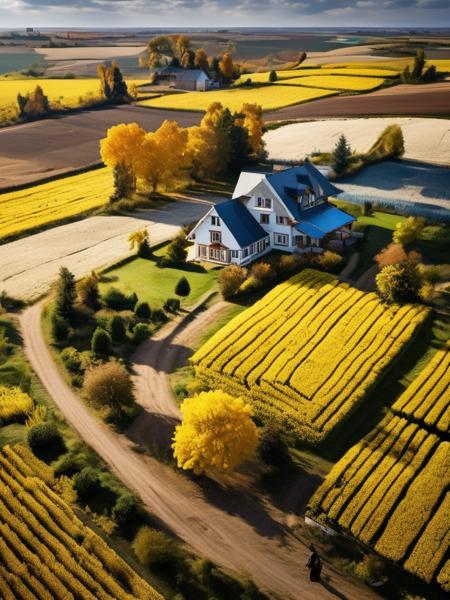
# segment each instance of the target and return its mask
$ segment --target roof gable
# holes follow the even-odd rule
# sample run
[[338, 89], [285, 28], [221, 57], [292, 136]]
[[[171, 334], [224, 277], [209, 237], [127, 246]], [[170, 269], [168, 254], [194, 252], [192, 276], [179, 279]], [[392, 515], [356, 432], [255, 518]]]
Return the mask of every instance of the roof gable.
[[244, 205], [236, 198], [231, 200], [215, 205], [216, 212], [223, 221], [241, 248], [245, 247], [262, 239], [267, 237], [267, 233], [253, 217]]

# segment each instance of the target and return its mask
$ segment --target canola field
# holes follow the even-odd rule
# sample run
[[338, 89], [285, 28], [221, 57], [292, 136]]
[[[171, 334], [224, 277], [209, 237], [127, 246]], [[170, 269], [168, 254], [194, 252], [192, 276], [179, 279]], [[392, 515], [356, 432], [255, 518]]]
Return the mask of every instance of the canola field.
[[293, 85], [309, 87], [318, 87], [343, 91], [369, 91], [379, 87], [385, 82], [385, 78], [375, 77], [349, 76], [345, 75], [315, 75], [298, 77], [281, 81], [282, 85]]
[[391, 411], [377, 427], [357, 444], [337, 463], [310, 502], [308, 510], [310, 515], [322, 522], [345, 531], [372, 548], [382, 556], [398, 563], [412, 573], [428, 582], [436, 582], [450, 592], [450, 562], [446, 559], [450, 546], [450, 445], [448, 441], [450, 398], [450, 347], [439, 351], [393, 406]]
[[[276, 71], [278, 81], [309, 76], [325, 76], [336, 75], [361, 77], [397, 77], [398, 73], [391, 69], [387, 69], [353, 68], [305, 68]], [[270, 72], [259, 72], [242, 75], [236, 82], [235, 85], [239, 85], [250, 79], [252, 83], [269, 83]]]
[[242, 395], [251, 400], [257, 413], [264, 419], [276, 419], [288, 423], [302, 440], [313, 445], [320, 443], [363, 402], [384, 371], [412, 339], [427, 315], [427, 308], [411, 305], [385, 307], [375, 294], [362, 292], [339, 281], [330, 275], [308, 269], [277, 286], [251, 307], [239, 315], [208, 340], [192, 358], [197, 377], [213, 388], [221, 388], [235, 395]]
[[56, 179], [46, 183], [31, 186], [21, 190], [0, 194], [0, 240], [10, 237], [73, 217], [87, 213], [106, 204], [113, 191], [113, 179], [110, 169], [105, 168], [95, 170], [73, 176]]
[[262, 106], [263, 110], [271, 110], [305, 102], [338, 93], [332, 90], [326, 89], [301, 88], [294, 86], [281, 86], [277, 85], [257, 88], [242, 88], [221, 90], [205, 92], [191, 92], [176, 94], [172, 94], [153, 99], [142, 101], [138, 103], [143, 106], [178, 110], [205, 111], [212, 102], [219, 102], [232, 111], [239, 111], [244, 103], [256, 103]]
[[80, 598], [106, 600], [130, 600], [134, 599], [163, 600], [162, 596], [145, 581], [92, 530], [83, 524], [66, 502], [50, 488], [54, 481], [52, 470], [23, 446], [6, 447], [0, 451], [0, 597], [6, 600], [50, 600], [54, 598]]

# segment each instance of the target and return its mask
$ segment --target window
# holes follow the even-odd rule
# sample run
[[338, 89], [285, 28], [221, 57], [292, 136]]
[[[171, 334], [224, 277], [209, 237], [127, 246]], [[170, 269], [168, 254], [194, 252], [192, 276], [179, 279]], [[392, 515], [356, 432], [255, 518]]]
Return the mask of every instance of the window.
[[253, 244], [251, 244], [249, 248], [249, 252], [251, 254], [249, 255], [254, 254], [255, 250], [255, 245]]
[[269, 224], [270, 220], [270, 215], [265, 213], [262, 213], [260, 216], [260, 223], [263, 224]]
[[211, 216], [211, 225], [214, 226], [220, 226], [220, 218], [217, 216]]
[[199, 248], [199, 256], [202, 257], [206, 258], [207, 254], [206, 250], [206, 246], [202, 245], [200, 245]]
[[260, 208], [264, 208], [271, 209], [272, 202], [270, 198], [266, 198], [258, 197], [256, 199], [256, 207]]
[[215, 231], [210, 231], [210, 238], [211, 242], [216, 243], [221, 243], [222, 239], [221, 236], [221, 232]]
[[228, 262], [227, 257], [227, 250], [214, 248], [209, 248], [209, 258], [216, 261], [223, 262]]
[[277, 216], [276, 220], [277, 224], [284, 225], [288, 225], [289, 223], [289, 218], [285, 216]]
[[243, 252], [243, 258], [247, 257], [249, 253], [249, 252], [248, 248], [244, 248], [242, 252]]
[[285, 234], [274, 233], [274, 241], [275, 245], [283, 246], [287, 246], [289, 243], [289, 236]]
[[239, 250], [231, 250], [231, 258], [233, 258], [237, 259], [239, 256]]

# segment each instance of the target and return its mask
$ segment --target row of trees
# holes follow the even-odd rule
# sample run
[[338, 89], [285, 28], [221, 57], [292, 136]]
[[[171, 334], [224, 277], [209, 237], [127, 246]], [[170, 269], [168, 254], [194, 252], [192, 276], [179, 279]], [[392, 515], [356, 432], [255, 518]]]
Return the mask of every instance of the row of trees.
[[145, 52], [140, 58], [140, 66], [144, 67], [155, 68], [161, 67], [166, 65], [188, 69], [201, 69], [211, 77], [216, 80], [222, 83], [226, 83], [238, 78], [240, 74], [239, 67], [233, 61], [231, 52], [226, 50], [221, 57], [209, 57], [204, 48], [193, 49], [191, 39], [185, 35], [174, 35], [172, 36], [158, 36], [154, 38], [149, 42]]
[[412, 68], [407, 65], [402, 74], [402, 82], [415, 84], [420, 83], [427, 83], [435, 81], [437, 78], [437, 74], [436, 67], [433, 65], [426, 67], [426, 57], [423, 49], [418, 49], [414, 61]]
[[214, 103], [209, 106], [199, 127], [183, 128], [174, 121], [165, 121], [155, 132], [147, 132], [136, 123], [118, 125], [109, 129], [106, 137], [100, 141], [102, 161], [114, 169], [115, 200], [132, 195], [136, 190], [138, 180], [149, 186], [152, 192], [185, 187], [192, 177], [197, 179], [239, 170], [245, 165], [262, 157], [264, 150], [262, 108], [257, 104], [244, 104], [240, 112], [233, 113], [219, 103]]

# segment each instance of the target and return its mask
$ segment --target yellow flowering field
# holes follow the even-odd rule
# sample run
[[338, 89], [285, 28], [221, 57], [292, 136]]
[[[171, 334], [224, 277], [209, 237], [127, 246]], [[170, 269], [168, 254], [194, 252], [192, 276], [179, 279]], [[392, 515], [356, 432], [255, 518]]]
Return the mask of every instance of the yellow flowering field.
[[0, 194], [0, 239], [15, 236], [24, 232], [31, 230], [72, 217], [86, 213], [107, 203], [109, 197], [113, 190], [113, 179], [110, 169], [102, 168], [80, 174], [56, 179], [46, 183], [31, 186], [21, 190]]
[[51, 486], [54, 480], [50, 467], [40, 461], [24, 446], [5, 446], [0, 452], [0, 595], [3, 599], [24, 598], [115, 598], [119, 600], [130, 600], [134, 599], [163, 600], [161, 595], [144, 580], [99, 536], [76, 516], [70, 505], [54, 492]]
[[334, 467], [309, 503], [309, 514], [320, 521], [349, 533], [380, 554], [400, 564], [406, 569], [428, 582], [438, 582], [446, 591], [450, 591], [450, 564], [443, 562], [450, 546], [450, 529], [448, 517], [450, 513], [450, 444], [447, 440], [450, 422], [449, 406], [450, 402], [450, 346], [437, 352], [428, 364], [394, 404], [392, 409], [377, 427], [351, 449]]
[[281, 86], [277, 85], [257, 88], [242, 88], [221, 90], [205, 92], [189, 92], [178, 94], [172, 94], [153, 99], [142, 101], [137, 104], [144, 106], [178, 110], [205, 111], [212, 102], [219, 102], [233, 111], [240, 110], [244, 102], [261, 104], [263, 110], [276, 109], [332, 95], [337, 93], [327, 89], [298, 88], [294, 86]]
[[[374, 77], [395, 77], [399, 74], [391, 69], [349, 68], [302, 68], [287, 70], [276, 70], [277, 80], [288, 80], [301, 77], [310, 76], [336, 75]], [[234, 85], [239, 85], [250, 79], [252, 83], [268, 83], [270, 72], [260, 72], [241, 75]]]
[[308, 269], [276, 287], [259, 301], [235, 318], [207, 341], [192, 358], [198, 378], [214, 388], [221, 388], [232, 394], [248, 397], [252, 400], [256, 411], [264, 419], [286, 420], [301, 439], [311, 444], [319, 444], [363, 402], [384, 371], [412, 339], [427, 315], [427, 308], [412, 305], [385, 307], [375, 294], [362, 292], [339, 281], [330, 275]]
[[339, 90], [364, 91], [368, 91], [379, 87], [385, 82], [384, 78], [375, 77], [349, 76], [345, 75], [326, 75], [304, 76], [281, 81], [282, 85], [291, 85], [317, 87]]
[[[332, 63], [324, 65], [324, 69], [330, 69], [345, 68], [347, 71], [356, 69], [381, 70], [395, 71], [399, 74], [407, 66], [412, 66], [415, 58], [401, 58], [399, 59], [395, 59], [375, 61], [340, 63]], [[431, 59], [426, 61], [426, 66], [435, 65], [438, 72], [446, 73], [450, 72], [450, 59]]]

